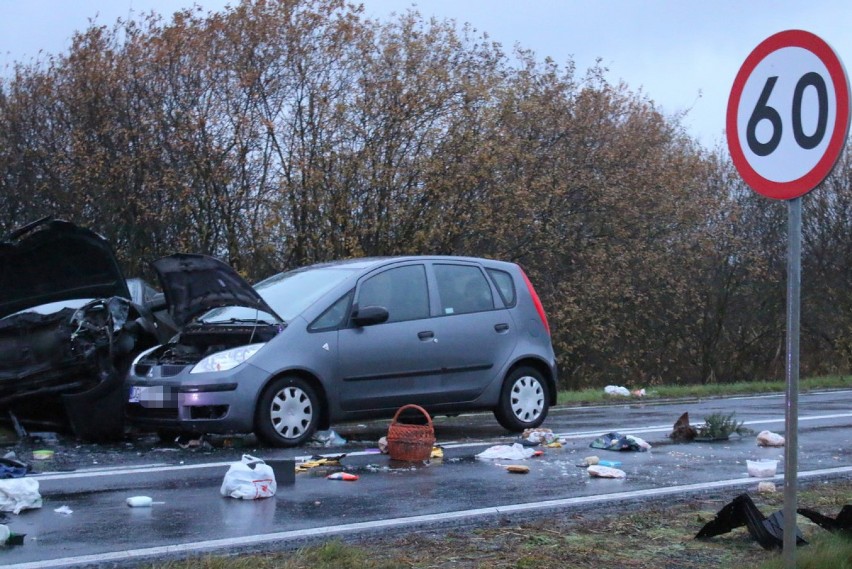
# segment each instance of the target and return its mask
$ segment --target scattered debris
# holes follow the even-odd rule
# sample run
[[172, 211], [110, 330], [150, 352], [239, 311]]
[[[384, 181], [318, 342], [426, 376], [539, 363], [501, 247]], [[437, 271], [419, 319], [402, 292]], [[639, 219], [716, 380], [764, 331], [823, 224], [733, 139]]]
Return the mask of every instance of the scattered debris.
[[758, 446], [769, 447], [783, 447], [785, 444], [785, 438], [779, 434], [767, 430], [763, 430], [757, 436], [757, 442]]
[[520, 438], [522, 444], [535, 446], [541, 444], [550, 444], [555, 442], [559, 442], [559, 438], [550, 428], [538, 428], [534, 429], [528, 429], [524, 430]]
[[54, 458], [55, 453], [53, 450], [45, 449], [39, 450], [33, 450], [32, 455], [34, 460], [50, 460]]
[[296, 464], [295, 469], [296, 472], [304, 472], [322, 466], [341, 466], [340, 460], [347, 455], [343, 454], [336, 457], [328, 457], [314, 456], [309, 460]]
[[772, 493], [776, 492], [776, 485], [772, 482], [760, 482], [757, 489], [759, 493]]
[[24, 477], [0, 480], [0, 512], [11, 512], [18, 515], [22, 509], [42, 508], [42, 498], [39, 492], [39, 482], [33, 478]]
[[73, 510], [69, 509], [71, 508], [66, 505], [64, 505], [54, 509], [54, 512], [65, 515], [69, 515], [73, 513]]
[[126, 504], [130, 507], [151, 507], [153, 501], [151, 497], [145, 496], [134, 496], [126, 498]]
[[604, 388], [605, 395], [620, 397], [628, 397], [632, 396], [640, 398], [646, 396], [646, 391], [644, 388], [632, 390], [632, 391], [622, 386], [609, 385]]
[[11, 531], [7, 525], [0, 524], [0, 546], [7, 545], [7, 546], [18, 545], [23, 545], [23, 539], [25, 534], [17, 534]]
[[713, 413], [705, 418], [705, 423], [698, 427], [698, 431], [695, 440], [705, 442], [719, 441], [728, 440], [731, 434], [736, 434], [740, 436], [752, 433], [750, 429], [744, 427], [744, 421], [737, 422], [735, 418], [735, 411], [729, 414], [719, 413]]
[[181, 449], [213, 448], [205, 439], [203, 435], [197, 437], [193, 437], [188, 435], [180, 435], [176, 437], [175, 442]]
[[[753, 538], [765, 549], [769, 550], [783, 547], [783, 528], [784, 524], [783, 511], [779, 511], [773, 514], [768, 518], [761, 513], [752, 500], [747, 494], [741, 494], [720, 510], [714, 519], [707, 523], [694, 538], [699, 539], [705, 539], [726, 533], [745, 525]], [[797, 545], [807, 544], [798, 528], [796, 527]]]
[[841, 510], [835, 518], [828, 517], [812, 509], [802, 508], [797, 510], [798, 514], [806, 517], [821, 527], [831, 532], [838, 532], [846, 535], [852, 537], [852, 505], [848, 504], [843, 506]]
[[318, 431], [313, 435], [309, 444], [312, 446], [333, 447], [342, 446], [346, 444], [348, 441], [331, 428], [330, 430]]
[[266, 498], [274, 496], [277, 488], [274, 472], [263, 460], [244, 453], [240, 462], [232, 463], [227, 471], [219, 492], [224, 496], [240, 499], [253, 499]]
[[684, 412], [674, 424], [673, 429], [669, 436], [674, 442], [690, 442], [695, 439], [698, 433], [696, 429], [690, 424], [688, 412]]
[[360, 478], [358, 475], [342, 472], [338, 472], [330, 474], [325, 478], [331, 480], [356, 481]]
[[749, 476], [763, 478], [775, 476], [777, 468], [778, 460], [763, 460], [755, 461], [747, 460], [746, 463]]
[[631, 435], [625, 435], [615, 432], [610, 432], [596, 439], [590, 445], [591, 448], [616, 451], [637, 451], [642, 452], [652, 449], [651, 445], [642, 439]]
[[605, 478], [626, 478], [626, 473], [622, 470], [597, 464], [598, 465], [592, 465], [588, 467], [588, 472], [590, 477]]
[[512, 473], [523, 474], [527, 474], [530, 470], [528, 466], [522, 465], [509, 465], [505, 467], [508, 472]]
[[598, 456], [593, 456], [586, 457], [581, 463], [576, 466], [587, 467], [595, 465], [610, 467], [618, 467], [622, 465], [622, 462], [618, 461], [601, 460]]
[[25, 463], [16, 459], [14, 452], [10, 452], [0, 459], [0, 479], [16, 478], [20, 478], [24, 476], [32, 470], [31, 465]]
[[525, 447], [519, 443], [515, 443], [512, 445], [497, 445], [489, 448], [476, 455], [476, 458], [485, 459], [499, 459], [522, 460], [532, 457], [537, 452], [530, 448]]
[[272, 469], [275, 476], [276, 483], [278, 487], [295, 484], [295, 480], [296, 464], [294, 459], [274, 458], [265, 461]]

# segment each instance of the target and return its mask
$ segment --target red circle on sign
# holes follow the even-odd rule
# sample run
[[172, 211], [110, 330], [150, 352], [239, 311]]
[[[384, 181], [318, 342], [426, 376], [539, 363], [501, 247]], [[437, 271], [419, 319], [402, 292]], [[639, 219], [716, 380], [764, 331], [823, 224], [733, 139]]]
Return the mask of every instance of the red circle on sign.
[[[726, 137], [733, 162], [745, 182], [758, 193], [773, 199], [792, 199], [807, 193], [819, 184], [829, 173], [840, 154], [845, 143], [850, 116], [849, 101], [849, 87], [846, 74], [842, 64], [830, 46], [815, 34], [800, 30], [789, 30], [774, 34], [759, 44], [748, 56], [736, 76], [729, 99], [726, 116]], [[826, 67], [833, 83], [837, 109], [831, 137], [823, 154], [812, 169], [797, 179], [781, 182], [768, 179], [756, 171], [744, 153], [739, 136], [737, 120], [740, 101], [747, 81], [758, 65], [768, 56], [778, 50], [791, 47], [802, 48], [814, 54]]]

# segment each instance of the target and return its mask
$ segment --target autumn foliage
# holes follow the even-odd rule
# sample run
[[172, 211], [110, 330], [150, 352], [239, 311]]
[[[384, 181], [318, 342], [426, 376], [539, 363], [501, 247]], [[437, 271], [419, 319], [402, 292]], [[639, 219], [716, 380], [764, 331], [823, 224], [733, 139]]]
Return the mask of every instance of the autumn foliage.
[[[93, 25], [76, 35], [68, 52], [13, 67], [0, 80], [0, 232], [50, 213], [102, 232], [118, 250], [128, 275], [150, 277], [149, 261], [177, 251], [211, 253], [233, 265], [251, 280], [300, 265], [342, 257], [412, 253], [474, 255], [517, 261], [528, 271], [548, 311], [564, 387], [704, 382], [775, 378], [784, 376], [785, 205], [757, 196], [742, 183], [722, 150], [708, 151], [686, 135], [677, 116], [664, 116], [648, 97], [608, 80], [598, 66], [578, 74], [571, 62], [560, 64], [519, 49], [509, 54], [483, 34], [453, 21], [427, 21], [411, 10], [388, 22], [375, 22], [341, 0], [247, 0], [217, 13], [188, 8], [166, 19], [154, 14], [109, 26]], [[852, 359], [852, 159], [847, 154], [823, 186], [804, 198], [802, 373], [844, 372]]]

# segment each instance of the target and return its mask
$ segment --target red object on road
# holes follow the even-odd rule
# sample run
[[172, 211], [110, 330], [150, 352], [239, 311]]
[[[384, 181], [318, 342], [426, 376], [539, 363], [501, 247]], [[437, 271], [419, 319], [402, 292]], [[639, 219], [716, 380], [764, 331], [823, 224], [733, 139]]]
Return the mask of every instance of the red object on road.
[[343, 472], [337, 472], [327, 476], [327, 479], [332, 480], [355, 481], [359, 480], [359, 476]]

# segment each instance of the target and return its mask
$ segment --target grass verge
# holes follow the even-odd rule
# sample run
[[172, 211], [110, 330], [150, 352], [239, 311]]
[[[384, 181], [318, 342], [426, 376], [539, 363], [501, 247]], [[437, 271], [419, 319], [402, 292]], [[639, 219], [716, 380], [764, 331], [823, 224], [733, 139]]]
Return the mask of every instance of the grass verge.
[[[786, 381], [753, 381], [751, 382], [721, 383], [704, 385], [660, 386], [646, 388], [646, 395], [640, 399], [647, 401], [686, 398], [701, 398], [772, 393], [783, 393], [786, 388]], [[559, 391], [558, 396], [558, 403], [562, 405], [586, 405], [628, 402], [639, 399], [635, 396], [627, 397], [605, 395], [603, 389], [594, 388], [575, 391]], [[852, 389], [852, 376], [823, 376], [801, 379], [799, 388], [801, 392], [825, 389]]]
[[[336, 540], [294, 551], [261, 556], [219, 557], [208, 556], [185, 561], [148, 566], [157, 569], [356, 569], [540, 568], [545, 567], [652, 569], [668, 568], [689, 569], [706, 569], [710, 567], [738, 567], [742, 569], [779, 569], [783, 566], [780, 551], [764, 551], [750, 536], [744, 527], [708, 540], [695, 540], [694, 536], [737, 492], [722, 496], [698, 496], [664, 504], [646, 502], [583, 513], [570, 512], [525, 523], [505, 522], [493, 527], [440, 533], [409, 533], [347, 543]], [[852, 540], [831, 534], [800, 516], [797, 522], [809, 544], [797, 550], [797, 567], [844, 569], [852, 568]], [[837, 480], [803, 486], [798, 493], [798, 504], [834, 517], [852, 495], [852, 480]], [[751, 495], [757, 505], [766, 516], [782, 508], [783, 493]]]

